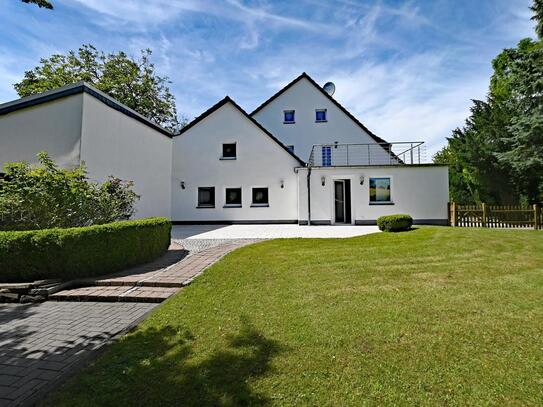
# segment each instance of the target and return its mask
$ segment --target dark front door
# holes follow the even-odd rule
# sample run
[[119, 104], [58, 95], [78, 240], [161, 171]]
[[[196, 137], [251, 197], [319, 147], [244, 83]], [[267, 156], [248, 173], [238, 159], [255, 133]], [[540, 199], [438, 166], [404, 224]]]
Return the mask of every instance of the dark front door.
[[334, 183], [335, 219], [335, 223], [351, 223], [350, 184], [350, 180], [335, 180]]

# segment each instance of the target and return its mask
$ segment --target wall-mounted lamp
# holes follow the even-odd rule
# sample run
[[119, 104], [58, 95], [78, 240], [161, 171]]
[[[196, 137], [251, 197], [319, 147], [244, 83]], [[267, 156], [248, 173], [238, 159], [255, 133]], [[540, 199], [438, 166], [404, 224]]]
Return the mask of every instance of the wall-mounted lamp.
[[321, 179], [321, 185], [324, 186], [325, 186], [325, 180], [326, 180], [325, 176], [322, 176]]
[[338, 147], [338, 141], [335, 141], [334, 144], [334, 148], [337, 149]]
[[185, 187], [185, 183], [186, 182], [182, 181], [180, 183], [181, 190], [182, 188], [184, 191]]
[[363, 185], [364, 183], [364, 176], [362, 176], [364, 175], [360, 176], [360, 185]]
[[282, 188], [284, 188], [284, 181], [282, 178], [280, 181], [280, 188], [284, 189]]

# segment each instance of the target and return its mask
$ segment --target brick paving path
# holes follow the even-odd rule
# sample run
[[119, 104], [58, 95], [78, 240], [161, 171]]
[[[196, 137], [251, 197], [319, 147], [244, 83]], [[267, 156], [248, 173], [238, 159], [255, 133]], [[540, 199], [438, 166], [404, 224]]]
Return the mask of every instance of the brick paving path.
[[179, 245], [173, 244], [166, 255], [154, 262], [103, 278], [88, 282], [86, 287], [64, 290], [50, 296], [50, 299], [60, 301], [96, 301], [119, 302], [162, 302], [185, 286], [189, 284], [208, 267], [232, 250], [257, 241], [248, 239], [222, 240], [218, 242], [196, 243], [191, 245], [192, 250], [190, 254]]
[[0, 304], [0, 406], [32, 405], [47, 392], [59, 385], [63, 380], [83, 365], [87, 359], [115, 336], [127, 330], [141, 320], [157, 304], [139, 303], [129, 303], [115, 304], [88, 302], [79, 303], [46, 302], [41, 304]]
[[[100, 279], [85, 281], [88, 286], [59, 292], [49, 297], [58, 300], [37, 304], [0, 304], [0, 407], [7, 406], [33, 405], [80, 368], [115, 336], [121, 334], [137, 324], [158, 302], [162, 301], [189, 284], [209, 266], [234, 249], [258, 240], [231, 240], [192, 242], [186, 245], [190, 252], [174, 242], [166, 254], [154, 262]], [[75, 303], [62, 301], [80, 301]]]

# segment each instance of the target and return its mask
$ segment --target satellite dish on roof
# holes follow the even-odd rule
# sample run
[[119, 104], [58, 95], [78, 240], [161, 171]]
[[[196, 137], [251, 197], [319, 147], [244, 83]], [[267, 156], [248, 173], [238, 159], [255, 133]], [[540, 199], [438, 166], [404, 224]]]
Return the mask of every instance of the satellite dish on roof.
[[335, 90], [335, 86], [333, 82], [328, 82], [323, 86], [323, 90], [329, 94], [331, 96], [334, 94]]

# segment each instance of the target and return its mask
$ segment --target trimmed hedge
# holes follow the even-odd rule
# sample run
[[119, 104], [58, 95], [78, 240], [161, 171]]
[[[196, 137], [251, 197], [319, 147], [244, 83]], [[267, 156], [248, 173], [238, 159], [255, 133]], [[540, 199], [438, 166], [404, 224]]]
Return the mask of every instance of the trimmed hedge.
[[402, 214], [396, 215], [382, 216], [377, 219], [377, 225], [381, 231], [393, 232], [404, 231], [408, 230], [412, 227], [413, 221], [412, 217], [408, 215]]
[[14, 231], [0, 232], [0, 282], [22, 282], [44, 279], [58, 279], [67, 280], [107, 274], [150, 261], [166, 252], [170, 244], [171, 222], [165, 218], [151, 218], [139, 220], [114, 222], [107, 224], [84, 227], [62, 229], [58, 228], [28, 231]]

